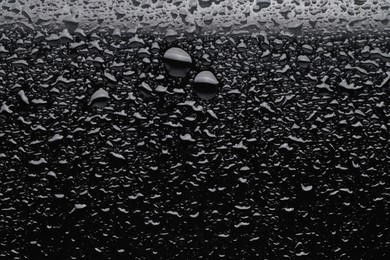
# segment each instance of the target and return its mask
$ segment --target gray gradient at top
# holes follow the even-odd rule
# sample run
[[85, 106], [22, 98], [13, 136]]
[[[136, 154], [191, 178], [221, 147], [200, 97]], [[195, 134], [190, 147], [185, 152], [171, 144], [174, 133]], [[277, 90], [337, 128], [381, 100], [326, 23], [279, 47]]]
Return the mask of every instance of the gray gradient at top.
[[292, 29], [299, 29], [308, 30], [341, 28], [347, 30], [374, 30], [388, 27], [390, 8], [390, 0], [213, 0], [131, 0], [127, 1], [101, 0], [76, 1], [46, 0], [39, 1], [25, 0], [9, 0], [0, 2], [1, 10], [0, 14], [2, 25], [10, 23], [20, 22], [31, 28], [62, 28], [67, 27], [71, 30], [78, 27], [86, 30], [100, 27], [124, 30], [138, 28], [163, 32], [171, 29], [179, 31], [184, 30], [191, 33], [209, 31], [240, 32], [273, 29], [285, 30]]

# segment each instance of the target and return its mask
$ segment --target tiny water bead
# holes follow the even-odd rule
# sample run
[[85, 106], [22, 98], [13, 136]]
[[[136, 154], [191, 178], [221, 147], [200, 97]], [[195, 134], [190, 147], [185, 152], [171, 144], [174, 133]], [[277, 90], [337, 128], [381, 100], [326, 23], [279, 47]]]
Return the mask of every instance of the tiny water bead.
[[167, 70], [168, 70], [168, 74], [173, 77], [184, 78], [187, 76], [190, 71], [192, 67], [192, 59], [190, 55], [185, 51], [182, 49], [176, 47], [172, 47], [165, 52], [164, 57], [164, 64]]
[[213, 98], [217, 95], [219, 88], [219, 82], [212, 72], [208, 71], [203, 71], [199, 73], [195, 77], [194, 81], [194, 85], [193, 87], [195, 92], [200, 98], [205, 100], [209, 100]]

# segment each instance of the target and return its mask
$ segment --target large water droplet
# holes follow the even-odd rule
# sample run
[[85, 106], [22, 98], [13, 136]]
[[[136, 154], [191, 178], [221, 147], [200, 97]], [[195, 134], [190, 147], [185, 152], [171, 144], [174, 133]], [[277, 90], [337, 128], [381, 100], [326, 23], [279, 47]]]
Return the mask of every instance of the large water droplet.
[[208, 71], [203, 71], [198, 74], [197, 75], [194, 80], [194, 89], [196, 93], [200, 98], [205, 100], [209, 100], [216, 96], [217, 92], [218, 94], [218, 89], [219, 83], [217, 79], [212, 72]]
[[175, 47], [174, 47], [167, 50], [164, 55], [164, 62], [169, 74], [173, 77], [177, 77], [184, 78], [187, 76], [190, 71], [192, 67], [192, 59], [190, 55], [182, 49]]

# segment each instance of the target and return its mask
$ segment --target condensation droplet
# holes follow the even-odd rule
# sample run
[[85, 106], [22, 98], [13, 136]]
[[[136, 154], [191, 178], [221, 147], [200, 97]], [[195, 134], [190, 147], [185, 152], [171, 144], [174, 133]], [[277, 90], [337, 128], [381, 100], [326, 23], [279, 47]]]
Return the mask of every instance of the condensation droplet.
[[190, 71], [192, 67], [192, 59], [190, 55], [185, 51], [182, 49], [175, 47], [174, 47], [167, 50], [164, 55], [164, 62], [165, 66], [167, 69], [170, 76], [174, 77], [185, 78], [188, 74]]

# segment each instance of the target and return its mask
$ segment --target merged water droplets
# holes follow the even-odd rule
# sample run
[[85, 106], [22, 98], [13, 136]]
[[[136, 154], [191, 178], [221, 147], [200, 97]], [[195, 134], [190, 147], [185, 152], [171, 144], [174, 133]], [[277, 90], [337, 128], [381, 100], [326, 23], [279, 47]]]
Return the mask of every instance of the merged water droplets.
[[264, 9], [268, 8], [271, 4], [271, 0], [255, 0], [254, 3], [255, 3], [253, 7], [253, 11], [258, 12], [263, 9]]

